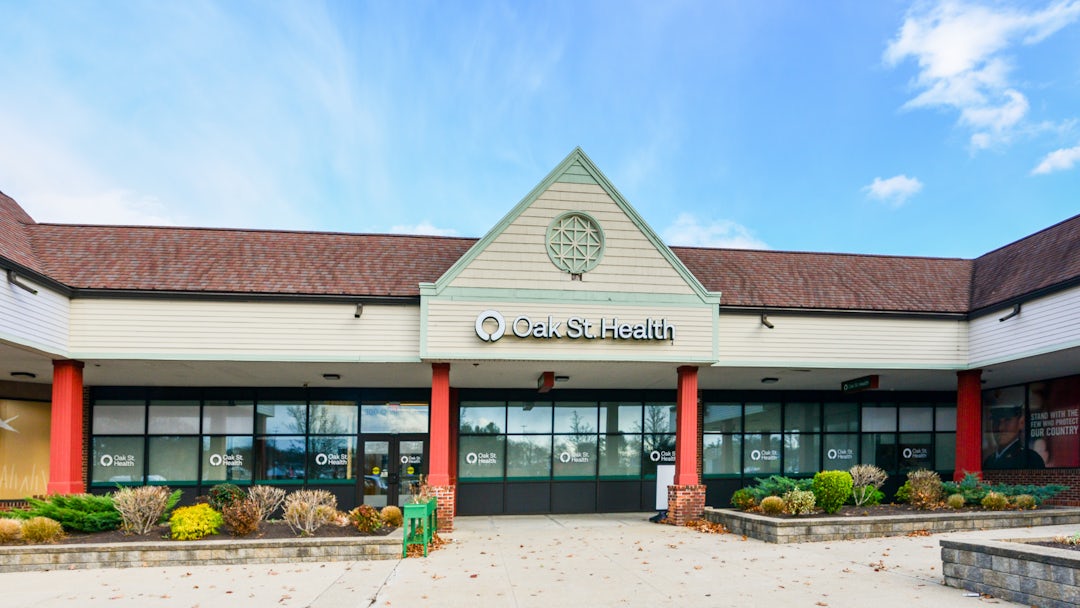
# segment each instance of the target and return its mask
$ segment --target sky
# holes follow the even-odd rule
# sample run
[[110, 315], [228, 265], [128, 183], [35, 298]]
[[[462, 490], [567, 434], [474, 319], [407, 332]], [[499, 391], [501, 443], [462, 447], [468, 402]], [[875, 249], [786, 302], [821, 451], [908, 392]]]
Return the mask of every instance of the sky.
[[483, 236], [578, 145], [668, 245], [973, 258], [1080, 213], [1080, 1], [713, 0], [700, 2], [569, 1], [186, 1], [2, 0], [0, 14], [0, 188], [39, 222], [160, 225]]

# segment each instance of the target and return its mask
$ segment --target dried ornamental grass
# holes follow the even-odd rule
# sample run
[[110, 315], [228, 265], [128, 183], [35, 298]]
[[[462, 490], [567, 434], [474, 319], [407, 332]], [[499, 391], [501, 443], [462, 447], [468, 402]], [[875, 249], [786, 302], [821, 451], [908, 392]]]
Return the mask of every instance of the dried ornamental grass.
[[33, 517], [22, 522], [22, 537], [24, 541], [31, 544], [50, 543], [55, 542], [64, 537], [64, 533], [63, 528], [60, 523], [50, 518], [37, 516], [39, 517]]
[[403, 525], [403, 515], [401, 510], [399, 507], [392, 505], [387, 505], [381, 510], [380, 515], [383, 521], [388, 526], [396, 528]]
[[289, 526], [298, 536], [310, 536], [319, 528], [331, 521], [337, 514], [337, 500], [328, 490], [300, 490], [287, 495], [284, 502], [284, 519]]
[[139, 487], [125, 487], [120, 489], [113, 494], [113, 505], [120, 514], [122, 522], [121, 527], [125, 532], [138, 535], [143, 535], [150, 532], [164, 514], [169, 502], [170, 495], [169, 488], [162, 486], [143, 486]]
[[0, 544], [9, 544], [19, 542], [22, 537], [22, 521], [9, 518], [0, 518]]
[[248, 498], [256, 502], [258, 506], [260, 519], [264, 521], [268, 519], [277, 509], [281, 507], [286, 496], [286, 492], [284, 489], [270, 486], [260, 485], [256, 485], [249, 488], [248, 493]]

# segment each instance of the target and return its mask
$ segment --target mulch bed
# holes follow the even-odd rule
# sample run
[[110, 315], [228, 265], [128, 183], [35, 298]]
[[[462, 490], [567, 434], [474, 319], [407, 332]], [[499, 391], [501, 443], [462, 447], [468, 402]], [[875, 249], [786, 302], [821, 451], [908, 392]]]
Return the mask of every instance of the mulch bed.
[[[126, 534], [119, 530], [91, 533], [70, 533], [55, 544], [84, 544], [169, 541], [169, 527], [163, 525], [146, 535]], [[222, 526], [218, 535], [207, 536], [202, 540], [241, 540], [294, 539], [298, 537], [284, 521], [271, 521], [263, 523], [257, 533], [244, 537], [234, 537], [227, 526]], [[308, 538], [354, 538], [386, 536], [396, 528], [384, 527], [371, 534], [363, 533], [350, 526], [325, 525], [316, 530], [314, 534]]]
[[[859, 507], [848, 505], [843, 506], [838, 512], [830, 514], [820, 511], [810, 514], [800, 515], [782, 514], [765, 516], [780, 519], [815, 519], [841, 517], [857, 518], [861, 517], [876, 516], [916, 515], [932, 513], [954, 513], [983, 512], [987, 510], [977, 507], [966, 507], [958, 509], [944, 508], [934, 510], [918, 509], [906, 504], [882, 504], [878, 505], [866, 505]], [[756, 510], [757, 515], [765, 515]]]

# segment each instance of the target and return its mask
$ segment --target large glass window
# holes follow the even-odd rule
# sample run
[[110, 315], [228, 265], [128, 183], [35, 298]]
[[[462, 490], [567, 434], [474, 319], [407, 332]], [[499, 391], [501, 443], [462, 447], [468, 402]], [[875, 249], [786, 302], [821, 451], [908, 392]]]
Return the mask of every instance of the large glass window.
[[920, 431], [918, 432], [932, 431], [934, 423], [934, 409], [930, 406], [916, 406], [904, 405], [899, 408], [899, 430], [903, 432]]
[[145, 423], [146, 419], [145, 402], [132, 400], [124, 400], [120, 401], [98, 401], [93, 408], [93, 417], [92, 434], [97, 435], [112, 434], [116, 435], [127, 434], [135, 434], [142, 435], [146, 432]]
[[193, 485], [198, 482], [199, 444], [199, 437], [189, 436], [171, 437], [164, 436], [148, 438], [148, 465], [147, 484]]
[[427, 433], [429, 421], [429, 405], [424, 402], [393, 402], [391, 403], [364, 403], [361, 408], [361, 427], [363, 433]]
[[552, 462], [553, 466], [553, 474], [556, 479], [590, 479], [595, 478], [597, 471], [597, 438], [595, 434], [580, 433], [571, 435], [554, 435], [554, 446]]
[[462, 435], [459, 439], [458, 462], [458, 475], [460, 479], [475, 481], [493, 481], [502, 480], [504, 476], [505, 446], [505, 436], [497, 435], [489, 435], [467, 436]]
[[895, 406], [878, 406], [865, 406], [862, 411], [862, 431], [875, 433], [878, 432], [891, 432], [897, 430], [897, 423], [896, 419], [897, 413]]
[[933, 457], [932, 433], [902, 433], [899, 437], [899, 446], [898, 450], [899, 460], [899, 472], [905, 472], [920, 469], [933, 470], [935, 464]]
[[742, 431], [742, 404], [713, 404], [705, 406], [704, 411], [703, 427], [705, 432], [716, 432], [737, 433]]
[[859, 431], [859, 408], [857, 404], [853, 403], [826, 403], [824, 406], [824, 421], [825, 431], [830, 432], [855, 432]]
[[203, 408], [203, 433], [224, 435], [233, 434], [248, 434], [252, 433], [254, 421], [254, 413], [255, 407], [253, 403], [249, 402], [207, 401]]
[[744, 426], [745, 432], [749, 433], [770, 432], [779, 432], [781, 429], [781, 403], [746, 403], [744, 410], [745, 421]]
[[357, 461], [355, 436], [313, 436], [309, 438], [308, 463], [308, 482], [350, 484], [355, 482]]
[[252, 438], [248, 436], [203, 436], [202, 441], [202, 453], [201, 457], [202, 471], [202, 480], [210, 482], [229, 482], [237, 484], [243, 484], [250, 483], [252, 476]]
[[820, 435], [813, 433], [793, 433], [783, 435], [784, 453], [784, 475], [798, 475], [813, 474], [820, 470]]
[[309, 434], [327, 434], [332, 435], [355, 434], [358, 428], [357, 409], [355, 402], [314, 402], [310, 406]]
[[537, 433], [550, 434], [552, 429], [552, 408], [550, 403], [520, 402], [511, 402], [507, 408], [507, 433]]
[[738, 475], [742, 472], [741, 458], [742, 452], [741, 447], [742, 435], [734, 434], [705, 434], [703, 449], [703, 475]]
[[261, 434], [303, 434], [307, 432], [307, 404], [298, 402], [288, 403], [280, 403], [260, 402], [256, 408], [256, 433]]
[[821, 428], [821, 406], [817, 403], [789, 403], [785, 405], [784, 418], [784, 428], [785, 432], [792, 432], [813, 433], [820, 432]]
[[144, 481], [144, 437], [94, 437], [92, 443], [92, 460], [91, 477], [92, 483], [109, 485], [134, 483], [141, 485]]
[[460, 408], [459, 420], [459, 430], [461, 434], [499, 434], [505, 432], [506, 410], [505, 404], [479, 403], [462, 404]]
[[551, 476], [551, 435], [507, 435], [507, 454], [506, 475], [508, 479], [524, 480], [547, 479]]
[[862, 445], [862, 455], [860, 464], [873, 464], [890, 473], [897, 471], [898, 459], [895, 433], [865, 433], [861, 435]]
[[[641, 474], [641, 466], [642, 436], [638, 434], [611, 434], [600, 436], [599, 451], [599, 474], [601, 479], [638, 479]], [[640, 417], [640, 405], [637, 410]]]
[[[588, 434], [597, 432], [597, 415], [598, 409], [596, 404], [567, 403], [563, 404], [556, 404], [554, 411], [554, 433]], [[511, 431], [517, 430], [511, 427]]]
[[823, 436], [824, 442], [824, 453], [823, 470], [847, 470], [857, 464], [870, 462], [859, 459], [859, 435], [854, 433], [845, 433], [843, 434], [827, 434]]
[[307, 460], [305, 441], [303, 437], [275, 436], [256, 438], [255, 445], [255, 450], [258, 456], [259, 467], [255, 477], [260, 481], [292, 482], [299, 483], [304, 480]]
[[599, 412], [600, 422], [599, 430], [603, 433], [640, 433], [642, 429], [642, 416], [643, 408], [641, 404], [609, 403], [601, 403]]
[[199, 401], [150, 401], [149, 414], [148, 434], [170, 434], [175, 435], [198, 434], [200, 429]]
[[781, 473], [781, 434], [775, 433], [773, 434], [748, 434], [744, 436], [743, 453], [744, 473], [751, 475], [768, 475]]

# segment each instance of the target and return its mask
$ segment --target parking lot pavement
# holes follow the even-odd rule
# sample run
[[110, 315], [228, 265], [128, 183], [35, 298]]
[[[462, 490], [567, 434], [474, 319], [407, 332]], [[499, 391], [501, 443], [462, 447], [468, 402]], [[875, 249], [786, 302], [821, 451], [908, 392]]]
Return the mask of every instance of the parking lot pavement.
[[475, 517], [457, 517], [450, 543], [424, 558], [395, 561], [66, 571], [0, 574], [0, 605], [13, 608], [67, 606], [154, 607], [311, 606], [319, 608], [393, 606], [459, 606], [468, 608], [579, 606], [812, 606], [892, 608], [1015, 605], [1001, 600], [966, 596], [964, 591], [941, 585], [940, 538], [1014, 538], [1046, 536], [1075, 532], [1075, 526], [966, 532], [941, 535], [781, 545], [770, 544], [729, 534], [717, 535], [647, 522], [647, 514], [629, 514]]

